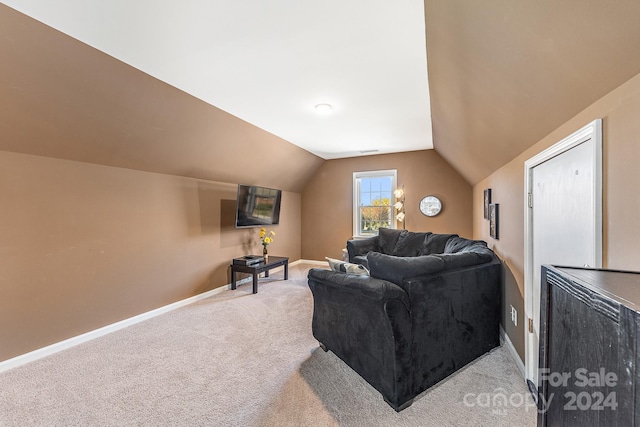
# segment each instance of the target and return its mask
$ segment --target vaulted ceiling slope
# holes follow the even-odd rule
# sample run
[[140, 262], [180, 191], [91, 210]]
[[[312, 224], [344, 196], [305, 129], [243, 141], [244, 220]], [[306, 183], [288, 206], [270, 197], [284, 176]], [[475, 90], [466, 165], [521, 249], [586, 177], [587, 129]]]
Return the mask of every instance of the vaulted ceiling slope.
[[[423, 0], [404, 0], [396, 3], [386, 0], [280, 0], [276, 1], [250, 0], [181, 1], [129, 0], [2, 0], [5, 4], [173, 86], [326, 159], [359, 156], [364, 152], [377, 154], [434, 148], [432, 144], [425, 43]], [[314, 105], [331, 104], [333, 114], [320, 115]]]
[[640, 72], [640, 2], [635, 0], [601, 0], [595, 1], [573, 0], [425, 0], [426, 34], [434, 145], [436, 150], [446, 159], [472, 184], [477, 183], [504, 165], [592, 103]]
[[[228, 182], [258, 183], [299, 192], [323, 160], [288, 142], [220, 110], [14, 10], [0, 3], [0, 149], [74, 160]], [[424, 0], [433, 139], [436, 150], [472, 184], [479, 182], [611, 90], [640, 72], [640, 2], [635, 0], [485, 0]]]
[[324, 160], [280, 138], [204, 102], [0, 3], [0, 150], [44, 156], [231, 183], [259, 184], [299, 192]]

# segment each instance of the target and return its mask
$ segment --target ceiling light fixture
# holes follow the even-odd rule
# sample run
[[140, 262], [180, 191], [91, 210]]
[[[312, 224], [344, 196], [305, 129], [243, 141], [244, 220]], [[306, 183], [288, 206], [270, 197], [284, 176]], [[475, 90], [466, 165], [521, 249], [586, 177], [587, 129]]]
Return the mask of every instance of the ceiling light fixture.
[[333, 108], [331, 104], [325, 103], [321, 103], [314, 106], [315, 109], [318, 114], [330, 114], [333, 110]]

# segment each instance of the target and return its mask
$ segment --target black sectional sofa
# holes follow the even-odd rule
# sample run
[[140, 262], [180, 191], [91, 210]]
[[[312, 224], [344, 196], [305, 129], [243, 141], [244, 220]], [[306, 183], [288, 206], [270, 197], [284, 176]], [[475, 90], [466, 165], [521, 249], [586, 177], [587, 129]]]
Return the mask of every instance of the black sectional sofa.
[[383, 398], [397, 411], [407, 408], [417, 395], [490, 350], [499, 345], [501, 263], [485, 242], [465, 239], [455, 235], [411, 232], [404, 230], [380, 229], [378, 236], [362, 240], [347, 241], [350, 262], [365, 265], [370, 275], [353, 274], [317, 268], [309, 270], [308, 283], [314, 298], [313, 334], [325, 351], [331, 350], [382, 394]]

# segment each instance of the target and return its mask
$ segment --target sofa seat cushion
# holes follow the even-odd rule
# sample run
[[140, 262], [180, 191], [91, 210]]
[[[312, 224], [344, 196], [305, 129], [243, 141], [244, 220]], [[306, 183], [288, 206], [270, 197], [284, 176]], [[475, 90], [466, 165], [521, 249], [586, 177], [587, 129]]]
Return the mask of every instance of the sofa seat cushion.
[[396, 244], [392, 252], [386, 254], [403, 257], [413, 257], [427, 254], [424, 253], [425, 243], [428, 236], [432, 234], [431, 232], [405, 232], [399, 236]]
[[399, 257], [372, 252], [367, 255], [370, 274], [372, 277], [392, 282], [402, 286], [403, 280], [407, 278], [415, 277], [439, 272], [445, 269], [445, 261], [435, 256]]

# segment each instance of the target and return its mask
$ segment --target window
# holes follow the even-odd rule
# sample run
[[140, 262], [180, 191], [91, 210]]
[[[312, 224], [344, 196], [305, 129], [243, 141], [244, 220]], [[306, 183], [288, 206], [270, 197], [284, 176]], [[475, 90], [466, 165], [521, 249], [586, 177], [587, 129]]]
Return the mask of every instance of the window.
[[382, 171], [354, 172], [353, 176], [354, 210], [354, 236], [361, 236], [366, 237], [377, 235], [379, 227], [395, 228], [395, 222], [393, 208], [393, 193], [396, 187], [397, 170], [384, 170]]

